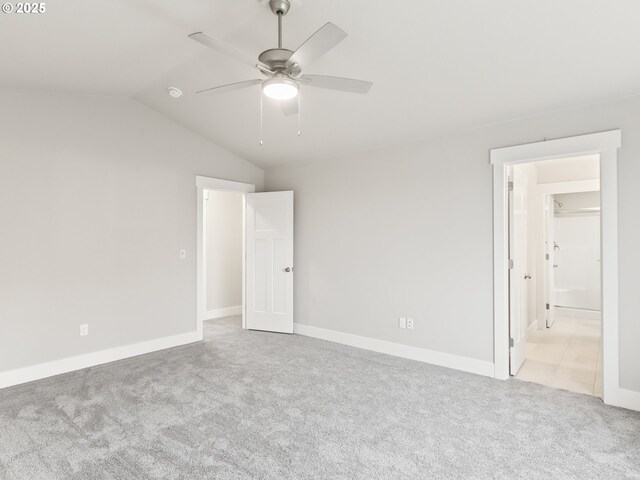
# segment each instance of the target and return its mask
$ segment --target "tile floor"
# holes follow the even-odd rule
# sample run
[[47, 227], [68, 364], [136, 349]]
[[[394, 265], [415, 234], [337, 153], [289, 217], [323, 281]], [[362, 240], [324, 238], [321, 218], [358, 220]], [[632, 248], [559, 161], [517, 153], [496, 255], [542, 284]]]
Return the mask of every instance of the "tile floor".
[[528, 337], [526, 360], [516, 376], [518, 379], [581, 393], [589, 394], [602, 397], [601, 333], [601, 320], [565, 317], [558, 317], [552, 327], [544, 330], [534, 330]]

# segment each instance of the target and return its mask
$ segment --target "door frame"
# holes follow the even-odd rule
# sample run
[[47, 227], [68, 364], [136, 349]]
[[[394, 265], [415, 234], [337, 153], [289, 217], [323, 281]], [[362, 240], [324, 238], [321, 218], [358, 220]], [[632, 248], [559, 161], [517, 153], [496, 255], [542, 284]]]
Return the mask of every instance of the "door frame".
[[508, 188], [507, 167], [517, 164], [595, 154], [600, 154], [601, 208], [602, 294], [603, 401], [608, 404], [620, 406], [619, 362], [618, 297], [618, 232], [617, 151], [621, 146], [621, 129], [501, 148], [490, 149], [490, 162], [493, 166], [494, 281], [494, 378], [509, 379], [509, 306], [508, 211]]
[[197, 247], [196, 260], [197, 264], [196, 295], [197, 314], [196, 323], [197, 338], [202, 341], [204, 337], [203, 324], [206, 314], [206, 272], [204, 267], [206, 238], [205, 219], [204, 190], [211, 190], [243, 193], [242, 248], [242, 326], [245, 327], [245, 233], [246, 198], [244, 194], [255, 192], [256, 186], [252, 184], [196, 175], [197, 201]]

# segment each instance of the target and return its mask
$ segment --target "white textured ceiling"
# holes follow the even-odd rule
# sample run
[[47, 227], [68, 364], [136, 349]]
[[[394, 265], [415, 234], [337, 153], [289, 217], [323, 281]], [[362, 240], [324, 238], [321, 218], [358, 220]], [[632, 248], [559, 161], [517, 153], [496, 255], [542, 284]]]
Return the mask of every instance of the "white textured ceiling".
[[[402, 2], [367, 0], [294, 0], [292, 10], [284, 20], [284, 46], [293, 49], [329, 20], [350, 33], [348, 38], [305, 71], [308, 73], [353, 77], [376, 82], [370, 94], [363, 96], [302, 87], [302, 136], [298, 137], [295, 117], [283, 117], [277, 105], [265, 102], [264, 146], [259, 146], [259, 87], [218, 96], [196, 97], [194, 90], [259, 77], [251, 68], [237, 63], [186, 38], [190, 32], [202, 30], [254, 55], [276, 44], [276, 21], [264, 0], [60, 0], [47, 2], [48, 11], [41, 15], [0, 15], [0, 87], [128, 96], [259, 165], [264, 166], [325, 158], [348, 152], [437, 135], [550, 110], [606, 100], [640, 93], [640, 27], [640, 3], [636, 0], [484, 0], [409, 0]], [[181, 88], [186, 94], [176, 101], [165, 93], [169, 85]]]

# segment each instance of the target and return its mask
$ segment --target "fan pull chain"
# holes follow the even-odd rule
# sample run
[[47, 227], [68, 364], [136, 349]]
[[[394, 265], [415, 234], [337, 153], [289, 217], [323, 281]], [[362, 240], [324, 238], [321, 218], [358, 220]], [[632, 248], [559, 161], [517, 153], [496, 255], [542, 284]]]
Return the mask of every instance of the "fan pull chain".
[[301, 134], [301, 112], [300, 108], [301, 104], [301, 95], [299, 90], [298, 92], [297, 98], [298, 106], [298, 130], [297, 135], [300, 136]]
[[260, 135], [259, 142], [260, 146], [263, 146], [263, 96], [262, 89], [260, 89]]

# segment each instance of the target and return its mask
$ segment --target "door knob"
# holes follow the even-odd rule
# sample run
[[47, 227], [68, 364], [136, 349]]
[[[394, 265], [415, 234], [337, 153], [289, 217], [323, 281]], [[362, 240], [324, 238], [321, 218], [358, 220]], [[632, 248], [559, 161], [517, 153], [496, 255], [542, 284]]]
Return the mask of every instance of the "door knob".
[[284, 272], [287, 272], [288, 273], [292, 271], [292, 268], [290, 267], [286, 267], [285, 269], [284, 267]]
[[524, 278], [525, 280], [530, 279], [532, 279], [532, 276], [529, 274], [525, 274]]

